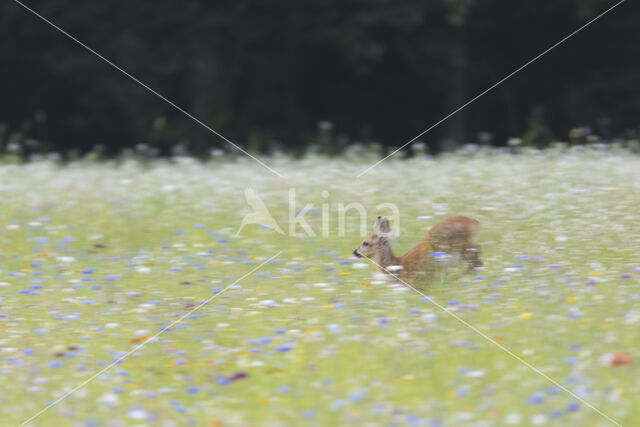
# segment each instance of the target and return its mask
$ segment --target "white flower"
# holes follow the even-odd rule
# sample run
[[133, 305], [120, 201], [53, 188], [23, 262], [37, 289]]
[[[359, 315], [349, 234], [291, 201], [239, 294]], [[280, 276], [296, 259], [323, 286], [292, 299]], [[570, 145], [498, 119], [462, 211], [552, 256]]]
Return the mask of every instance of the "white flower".
[[128, 413], [129, 417], [133, 419], [140, 420], [144, 419], [147, 417], [147, 413], [144, 409], [138, 408], [133, 408], [128, 411]]
[[532, 425], [536, 425], [537, 426], [546, 424], [547, 420], [547, 416], [542, 414], [539, 414], [532, 416], [530, 420]]
[[114, 407], [118, 405], [119, 403], [119, 397], [117, 394], [113, 393], [107, 393], [97, 400], [101, 403], [106, 406], [110, 407]]
[[436, 314], [432, 313], [426, 313], [422, 315], [422, 319], [427, 322], [431, 323], [436, 321], [438, 317]]
[[511, 424], [511, 425], [520, 423], [522, 419], [521, 415], [517, 413], [511, 413], [506, 415], [505, 420], [506, 424]]

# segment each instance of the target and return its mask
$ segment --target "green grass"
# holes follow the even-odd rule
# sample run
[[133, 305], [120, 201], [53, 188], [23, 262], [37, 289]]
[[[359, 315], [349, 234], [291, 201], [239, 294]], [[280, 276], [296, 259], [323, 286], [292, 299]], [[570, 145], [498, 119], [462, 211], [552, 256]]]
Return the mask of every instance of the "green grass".
[[[61, 168], [48, 163], [0, 167], [0, 283], [0, 413], [3, 425], [17, 425], [106, 366], [121, 355], [282, 250], [280, 255], [161, 335], [33, 420], [29, 425], [108, 425], [109, 419], [124, 425], [392, 425], [501, 425], [518, 421], [523, 425], [613, 425], [592, 409], [562, 390], [418, 294], [397, 283], [376, 276], [374, 267], [349, 258], [361, 239], [356, 211], [348, 213], [345, 236], [338, 236], [338, 203], [360, 203], [367, 209], [369, 230], [377, 214], [390, 215], [389, 209], [375, 209], [380, 202], [396, 204], [401, 218], [393, 246], [397, 254], [410, 249], [438, 219], [452, 213], [471, 216], [481, 221], [484, 270], [458, 279], [449, 274], [422, 292], [621, 424], [632, 426], [640, 414], [637, 364], [612, 367], [606, 356], [625, 351], [638, 358], [640, 278], [638, 213], [639, 159], [623, 153], [576, 153], [561, 155], [550, 153], [515, 157], [451, 156], [435, 160], [386, 161], [359, 179], [354, 177], [368, 166], [367, 162], [313, 158], [298, 161], [272, 160], [269, 164], [287, 177], [282, 180], [248, 159], [225, 163], [73, 164]], [[288, 232], [288, 189], [296, 189], [297, 211], [309, 202], [318, 212], [328, 208], [329, 236], [322, 236], [322, 215], [305, 214], [317, 236], [289, 237], [252, 224], [235, 236], [243, 216], [250, 211], [242, 191], [250, 186], [260, 195], [281, 227]], [[227, 384], [231, 376], [240, 373], [248, 375]]]

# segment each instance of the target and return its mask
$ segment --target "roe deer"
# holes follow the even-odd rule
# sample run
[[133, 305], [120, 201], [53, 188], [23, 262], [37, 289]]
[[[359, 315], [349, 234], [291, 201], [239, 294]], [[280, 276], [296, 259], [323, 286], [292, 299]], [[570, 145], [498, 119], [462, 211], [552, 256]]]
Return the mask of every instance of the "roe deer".
[[[353, 252], [354, 256], [367, 258], [376, 264], [379, 270], [384, 273], [390, 273], [406, 280], [418, 274], [427, 275], [434, 272], [436, 262], [433, 254], [443, 253], [458, 257], [468, 265], [469, 271], [483, 265], [479, 257], [481, 247], [475, 243], [474, 238], [480, 228], [480, 224], [477, 220], [462, 216], [452, 216], [444, 219], [432, 226], [423, 239], [403, 256], [398, 257], [393, 254], [389, 240], [390, 226], [387, 218], [378, 217], [374, 227], [374, 234], [364, 240]], [[390, 268], [397, 265], [399, 268]]]

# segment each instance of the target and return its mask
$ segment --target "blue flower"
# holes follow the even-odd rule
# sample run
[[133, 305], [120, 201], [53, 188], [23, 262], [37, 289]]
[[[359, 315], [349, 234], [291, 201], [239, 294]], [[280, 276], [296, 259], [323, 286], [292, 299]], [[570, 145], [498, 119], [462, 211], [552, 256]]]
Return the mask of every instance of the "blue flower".
[[363, 389], [350, 394], [349, 395], [349, 399], [353, 401], [354, 402], [361, 402], [367, 395], [369, 390]]
[[556, 419], [561, 417], [562, 415], [562, 411], [558, 410], [553, 410], [549, 413], [549, 417], [553, 419]]
[[274, 340], [270, 337], [262, 337], [257, 340], [257, 344], [262, 345], [271, 343]]
[[316, 412], [312, 410], [305, 410], [302, 415], [302, 417], [306, 419], [310, 419], [315, 418], [316, 414]]
[[344, 400], [335, 400], [330, 404], [330, 408], [333, 409], [337, 409], [347, 404], [348, 403]]
[[547, 399], [543, 395], [538, 393], [533, 395], [529, 397], [526, 401], [529, 404], [536, 405], [543, 404], [546, 400]]
[[579, 410], [580, 408], [580, 403], [578, 402], [572, 402], [567, 405], [566, 410], [569, 412], [575, 412]]
[[411, 414], [407, 414], [406, 419], [408, 424], [412, 426], [419, 426], [423, 425], [422, 421], [418, 416]]
[[434, 252], [429, 255], [430, 257], [436, 258], [441, 257], [449, 255], [448, 254], [444, 252]]
[[547, 389], [547, 392], [552, 395], [560, 394], [561, 390], [560, 388], [556, 386], [552, 386]]
[[469, 390], [467, 389], [458, 389], [456, 393], [457, 396], [460, 397], [467, 397], [469, 394]]

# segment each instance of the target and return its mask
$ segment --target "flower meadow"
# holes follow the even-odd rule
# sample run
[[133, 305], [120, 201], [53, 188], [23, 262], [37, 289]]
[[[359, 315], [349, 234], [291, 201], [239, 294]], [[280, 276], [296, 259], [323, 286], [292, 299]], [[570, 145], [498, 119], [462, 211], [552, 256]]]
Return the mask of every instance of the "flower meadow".
[[[249, 159], [96, 162], [82, 161], [61, 166], [48, 161], [0, 166], [0, 411], [1, 425], [27, 425], [120, 426], [394, 425], [423, 426], [563, 425], [600, 426], [637, 424], [639, 398], [640, 286], [639, 229], [640, 159], [620, 150], [586, 150], [565, 152], [546, 151], [517, 155], [481, 152], [420, 159], [389, 159], [359, 178], [355, 176], [371, 164], [367, 159], [271, 158], [265, 161], [286, 178], [279, 178]], [[389, 205], [399, 208], [392, 247], [398, 255], [413, 246], [437, 220], [454, 213], [478, 218], [483, 227], [479, 237], [485, 267], [471, 274], [442, 273], [418, 293], [390, 277], [381, 276], [369, 262], [351, 256], [363, 237], [358, 210], [349, 211], [339, 233], [338, 203], [359, 203], [366, 208], [368, 234], [377, 215], [390, 215]], [[244, 216], [251, 212], [243, 193], [248, 186], [258, 194], [285, 233], [252, 223], [236, 234]], [[295, 213], [310, 204], [304, 216], [312, 233], [298, 225], [291, 234], [290, 190], [296, 194]]]

